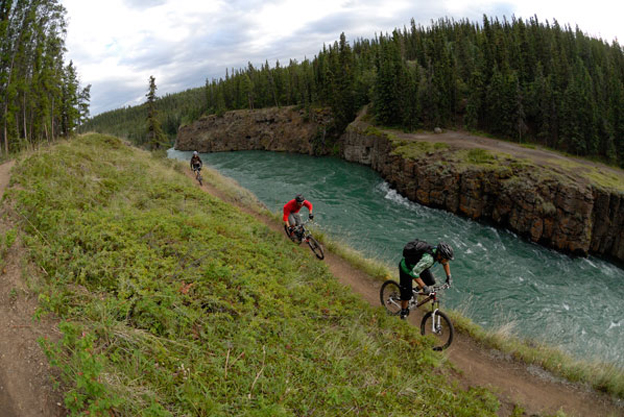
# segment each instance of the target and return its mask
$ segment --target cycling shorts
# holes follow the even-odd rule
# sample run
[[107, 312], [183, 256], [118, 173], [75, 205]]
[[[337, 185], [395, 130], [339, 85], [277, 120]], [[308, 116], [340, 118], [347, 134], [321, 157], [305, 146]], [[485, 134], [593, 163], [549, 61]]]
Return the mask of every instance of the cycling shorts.
[[[399, 263], [400, 286], [401, 290], [401, 300], [410, 300], [412, 296], [412, 290], [413, 286], [412, 281], [414, 277], [403, 271]], [[435, 279], [430, 269], [425, 269], [427, 270], [422, 271], [419, 277], [422, 279], [426, 286], [430, 286], [435, 285]]]

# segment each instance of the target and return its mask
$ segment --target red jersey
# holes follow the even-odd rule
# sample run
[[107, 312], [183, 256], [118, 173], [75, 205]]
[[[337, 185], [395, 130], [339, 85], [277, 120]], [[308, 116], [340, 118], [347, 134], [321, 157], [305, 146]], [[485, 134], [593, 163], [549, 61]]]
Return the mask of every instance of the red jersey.
[[[287, 221], [290, 214], [293, 213], [297, 213], [302, 209], [298, 205], [295, 199], [293, 199], [284, 205], [283, 210], [283, 221]], [[301, 207], [306, 207], [309, 211], [312, 211], [312, 205], [309, 201], [305, 200], [304, 199], [303, 206]]]

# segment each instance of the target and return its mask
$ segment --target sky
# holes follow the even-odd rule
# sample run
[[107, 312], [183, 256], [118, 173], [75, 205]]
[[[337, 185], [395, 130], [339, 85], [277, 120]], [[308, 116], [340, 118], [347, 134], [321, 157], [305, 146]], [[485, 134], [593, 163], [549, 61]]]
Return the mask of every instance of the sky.
[[483, 15], [511, 20], [512, 16], [526, 21], [535, 15], [543, 24], [546, 20], [579, 29], [590, 36], [624, 44], [624, 2], [609, 0], [577, 1], [545, 0], [472, 0], [266, 0], [59, 0], [67, 12], [66, 62], [72, 61], [77, 69], [81, 87], [91, 85], [90, 116], [110, 110], [145, 103], [150, 75], [155, 77], [158, 97], [205, 85], [206, 81], [225, 77], [225, 70], [245, 68], [250, 63], [257, 67], [267, 62], [273, 68], [278, 60], [284, 67], [292, 60], [313, 59], [325, 44], [330, 46], [344, 32], [348, 42], [362, 37], [369, 39], [380, 33], [389, 33], [396, 28], [409, 27], [411, 18], [424, 27], [441, 18], [458, 20], [465, 19], [481, 24]]

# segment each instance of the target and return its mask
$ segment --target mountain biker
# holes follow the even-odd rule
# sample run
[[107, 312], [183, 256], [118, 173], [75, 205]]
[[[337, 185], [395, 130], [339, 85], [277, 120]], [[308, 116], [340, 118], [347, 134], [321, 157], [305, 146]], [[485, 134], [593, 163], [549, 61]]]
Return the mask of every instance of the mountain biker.
[[405, 319], [409, 314], [408, 303], [412, 296], [412, 280], [416, 281], [417, 285], [425, 294], [429, 294], [431, 291], [429, 287], [435, 284], [435, 279], [430, 269], [436, 262], [440, 263], [443, 267], [447, 276], [446, 283], [451, 285], [452, 281], [449, 261], [454, 260], [454, 253], [452, 247], [446, 243], [441, 242], [435, 247], [429, 245], [425, 242], [421, 241], [426, 247], [419, 259], [412, 259], [409, 263], [404, 256], [399, 263], [399, 269], [401, 293], [401, 319]]
[[304, 198], [301, 194], [297, 194], [295, 198], [286, 203], [283, 207], [283, 219], [286, 230], [287, 229], [289, 236], [294, 237], [294, 233], [297, 225], [302, 224], [300, 216], [298, 213], [304, 205], [309, 211], [309, 219], [314, 219], [313, 211], [313, 207], [311, 203]]
[[203, 164], [203, 163], [197, 151], [194, 151], [192, 157], [190, 161], [190, 166], [193, 171], [200, 170]]

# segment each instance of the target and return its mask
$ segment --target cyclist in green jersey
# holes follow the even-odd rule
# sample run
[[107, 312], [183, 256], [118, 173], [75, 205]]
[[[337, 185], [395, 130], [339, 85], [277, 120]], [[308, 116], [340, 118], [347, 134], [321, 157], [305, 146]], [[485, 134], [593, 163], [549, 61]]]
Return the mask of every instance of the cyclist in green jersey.
[[442, 241], [435, 247], [422, 242], [425, 246], [419, 259], [408, 259], [404, 256], [399, 264], [399, 269], [401, 293], [401, 318], [404, 319], [409, 315], [408, 303], [412, 296], [412, 280], [415, 280], [419, 288], [427, 295], [430, 291], [429, 286], [435, 285], [435, 279], [430, 269], [436, 262], [440, 263], [444, 268], [447, 278], [446, 282], [451, 285], [452, 281], [449, 261], [454, 260], [454, 255], [452, 247]]

